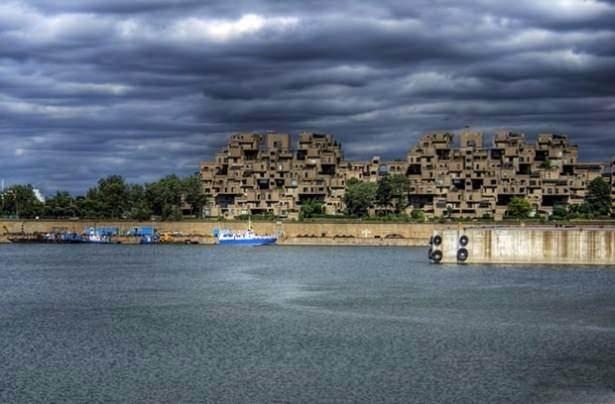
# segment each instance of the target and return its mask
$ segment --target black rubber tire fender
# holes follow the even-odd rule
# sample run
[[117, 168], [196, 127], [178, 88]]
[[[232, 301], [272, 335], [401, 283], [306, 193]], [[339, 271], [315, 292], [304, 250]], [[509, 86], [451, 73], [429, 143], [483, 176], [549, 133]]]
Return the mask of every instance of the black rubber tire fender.
[[465, 248], [460, 248], [457, 252], [457, 260], [461, 262], [465, 262], [468, 258], [469, 254], [467, 249]]
[[433, 262], [438, 263], [442, 260], [443, 256], [442, 252], [439, 250], [434, 250], [431, 255], [431, 259]]
[[459, 244], [463, 247], [467, 246], [469, 242], [469, 239], [467, 235], [462, 235], [459, 240]]
[[433, 245], [439, 246], [442, 242], [442, 237], [439, 235], [435, 235], [433, 238]]

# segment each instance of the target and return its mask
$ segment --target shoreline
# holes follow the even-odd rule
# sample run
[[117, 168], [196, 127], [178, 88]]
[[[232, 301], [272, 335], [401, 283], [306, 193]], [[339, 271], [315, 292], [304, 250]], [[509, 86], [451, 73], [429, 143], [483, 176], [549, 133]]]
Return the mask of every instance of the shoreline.
[[[253, 222], [252, 227], [257, 234], [275, 234], [279, 236], [279, 245], [372, 245], [427, 246], [429, 239], [436, 228], [436, 224], [396, 223], [375, 223], [361, 222], [355, 223], [315, 222]], [[202, 244], [213, 244], [215, 240], [213, 236], [217, 229], [242, 230], [247, 227], [247, 222], [208, 222], [204, 221], [152, 222], [99, 221], [85, 220], [81, 221], [69, 220], [18, 220], [4, 221], [0, 220], [0, 243], [9, 242], [7, 235], [59, 232], [72, 232], [81, 233], [86, 229], [92, 227], [114, 227], [118, 229], [119, 234], [125, 234], [135, 228], [145, 226], [155, 228], [158, 233], [165, 233], [172, 236], [174, 242], [196, 241]], [[122, 236], [118, 240], [128, 244], [135, 243], [136, 239]], [[440, 230], [451, 226], [437, 225]]]
[[[369, 238], [365, 239], [318, 237], [320, 238], [302, 237], [292, 237], [288, 238], [279, 238], [276, 244], [280, 246], [321, 246], [325, 247], [330, 246], [362, 246], [403, 247], [428, 247], [428, 240], [406, 239], [385, 239]], [[171, 242], [161, 243], [156, 243], [162, 245], [183, 245], [187, 244], [204, 245], [217, 245], [216, 241], [214, 237], [196, 236], [182, 236]], [[139, 245], [139, 237], [132, 237], [121, 236], [113, 238], [112, 244], [127, 245]], [[5, 236], [0, 236], [0, 244], [57, 244], [55, 243], [36, 243], [38, 242], [26, 243], [12, 242]]]
[[[568, 231], [576, 229], [596, 229], [615, 230], [615, 222], [557, 224], [519, 223], [515, 226], [505, 222], [479, 223], [401, 223], [397, 222], [345, 221], [341, 223], [335, 221], [277, 222], [258, 222], [252, 222], [255, 232], [261, 234], [279, 234], [278, 244], [282, 245], [345, 246], [398, 246], [403, 247], [418, 246], [427, 247], [432, 234], [447, 231], [484, 230], [510, 228], [543, 231]], [[214, 232], [218, 229], [241, 230], [246, 228], [247, 223], [240, 221], [195, 221], [157, 222], [73, 220], [0, 220], [0, 243], [11, 243], [8, 239], [9, 235], [57, 232], [71, 232], [82, 233], [87, 227], [116, 227], [120, 234], [125, 234], [132, 229], [145, 226], [155, 228], [158, 232], [170, 235], [173, 244], [182, 244], [193, 242], [206, 245], [215, 243]], [[115, 236], [116, 240], [123, 244], [137, 244], [139, 239], [135, 237], [123, 236]]]

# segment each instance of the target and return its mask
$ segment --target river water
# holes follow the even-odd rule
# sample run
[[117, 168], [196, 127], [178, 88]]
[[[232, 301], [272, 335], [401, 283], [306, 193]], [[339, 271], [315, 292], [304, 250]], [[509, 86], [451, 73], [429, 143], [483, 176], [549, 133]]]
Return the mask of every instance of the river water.
[[31, 245], [0, 245], [0, 403], [353, 403], [357, 402], [440, 403], [615, 402], [615, 270], [605, 268], [494, 266], [436, 266], [427, 264], [424, 248], [342, 247], [276, 247], [246, 248], [209, 246]]

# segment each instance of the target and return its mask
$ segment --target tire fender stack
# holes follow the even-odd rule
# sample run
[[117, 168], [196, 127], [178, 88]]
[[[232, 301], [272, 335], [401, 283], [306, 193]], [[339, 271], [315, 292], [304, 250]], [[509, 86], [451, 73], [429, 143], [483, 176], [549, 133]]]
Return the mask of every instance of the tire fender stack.
[[431, 263], [440, 263], [443, 257], [443, 254], [441, 249], [442, 239], [442, 235], [436, 234], [430, 238], [430, 247], [428, 253], [428, 257]]
[[464, 235], [461, 235], [458, 241], [457, 258], [458, 263], [465, 263], [467, 260], [469, 256], [469, 252], [467, 248], [468, 245], [470, 241], [469, 237], [467, 235], [463, 234]]

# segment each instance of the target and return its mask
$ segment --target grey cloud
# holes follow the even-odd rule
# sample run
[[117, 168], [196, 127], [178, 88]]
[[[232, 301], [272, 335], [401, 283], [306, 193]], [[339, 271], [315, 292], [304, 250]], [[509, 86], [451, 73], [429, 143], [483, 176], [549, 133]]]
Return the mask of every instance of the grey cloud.
[[489, 133], [506, 127], [532, 134], [544, 131], [567, 132], [580, 146], [583, 159], [604, 160], [612, 155], [615, 117], [615, 51], [615, 2], [593, 1], [540, 2], [520, 0], [511, 5], [490, 1], [394, 1], [384, 2], [273, 1], [205, 2], [188, 0], [80, 1], [30, 0], [0, 5], [0, 175], [10, 182], [30, 182], [49, 193], [62, 188], [81, 193], [103, 175], [118, 173], [135, 182], [149, 181], [170, 173], [187, 174], [197, 170], [200, 159], [209, 159], [235, 130], [325, 131], [334, 133], [343, 143], [347, 158], [356, 159], [378, 154], [386, 158], [401, 158], [423, 132], [440, 129], [456, 130], [468, 125]]

